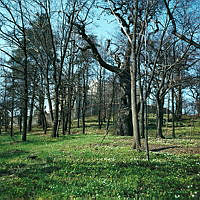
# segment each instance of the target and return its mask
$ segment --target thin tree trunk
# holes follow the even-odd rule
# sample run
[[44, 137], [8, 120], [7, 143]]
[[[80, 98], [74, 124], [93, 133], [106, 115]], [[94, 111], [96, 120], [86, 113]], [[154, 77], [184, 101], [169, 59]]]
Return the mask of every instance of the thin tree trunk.
[[99, 77], [99, 82], [98, 91], [99, 89], [98, 93], [99, 91], [98, 98], [99, 103], [98, 110], [98, 126], [100, 130], [102, 126], [102, 109], [103, 111], [102, 106], [102, 102], [103, 104], [102, 99], [102, 67], [100, 67], [100, 69], [99, 74], [100, 72]]
[[145, 104], [143, 99], [142, 97], [140, 104], [140, 132], [141, 138], [145, 138]]
[[77, 127], [80, 128], [80, 123], [81, 109], [81, 101], [80, 94], [78, 94], [78, 102], [77, 115]]
[[[175, 114], [177, 115], [175, 116], [177, 120], [181, 120], [182, 114], [182, 87], [180, 86], [178, 86], [178, 92], [176, 100], [176, 113]], [[180, 73], [179, 71], [179, 75], [180, 77]]]
[[12, 76], [12, 95], [11, 110], [11, 117], [10, 128], [10, 132], [11, 138], [14, 134], [13, 130], [14, 116], [14, 79]]
[[22, 120], [23, 122], [22, 117], [22, 109], [21, 107], [20, 114], [18, 120], [19, 127], [20, 135], [22, 132]]
[[31, 131], [32, 129], [32, 124], [33, 114], [35, 99], [35, 85], [33, 91], [33, 92], [31, 100], [30, 111], [28, 125], [28, 131]]
[[144, 131], [145, 137], [145, 141], [146, 153], [146, 157], [149, 162], [150, 158], [149, 151], [148, 136], [148, 109], [147, 98], [144, 105], [145, 109], [145, 133]]
[[[11, 138], [14, 134], [13, 129], [14, 115], [14, 96], [12, 96], [12, 100], [11, 111], [11, 117], [10, 128], [10, 132]], [[12, 95], [13, 95], [13, 94], [12, 93]]]
[[66, 121], [65, 114], [65, 108], [66, 108], [64, 104], [64, 94], [63, 96], [64, 90], [62, 93], [61, 107], [61, 112], [62, 120], [61, 118], [62, 122], [62, 134], [65, 135], [65, 119]]
[[86, 125], [85, 121], [86, 109], [86, 90], [85, 79], [84, 81], [83, 94], [83, 98], [82, 113], [82, 131], [84, 135], [85, 133]]
[[72, 101], [71, 96], [70, 94], [69, 106], [68, 119], [68, 134], [70, 135], [71, 134], [72, 120], [72, 108], [71, 103], [72, 105], [71, 99]]
[[174, 91], [173, 87], [171, 91], [172, 95], [172, 137], [175, 138], [175, 115], [174, 102]]
[[59, 90], [57, 86], [56, 85], [55, 92], [55, 108], [54, 119], [53, 128], [53, 132], [52, 136], [55, 137], [59, 137], [59, 126], [58, 128], [59, 122]]

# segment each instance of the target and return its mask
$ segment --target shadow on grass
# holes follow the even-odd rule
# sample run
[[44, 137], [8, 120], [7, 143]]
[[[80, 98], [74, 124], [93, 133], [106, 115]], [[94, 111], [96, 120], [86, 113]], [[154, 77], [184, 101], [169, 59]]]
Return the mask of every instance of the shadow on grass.
[[[100, 194], [106, 192], [108, 195], [114, 193], [116, 189], [123, 193], [123, 197], [135, 197], [135, 192], [139, 193], [141, 189], [144, 194], [148, 191], [147, 189], [152, 187], [152, 184], [159, 185], [160, 191], [165, 190], [172, 190], [176, 191], [178, 187], [182, 188], [187, 187], [178, 180], [171, 179], [168, 177], [173, 177], [177, 169], [183, 170], [184, 174], [194, 174], [198, 172], [198, 167], [191, 164], [183, 164], [180, 162], [173, 161], [173, 168], [170, 166], [168, 161], [160, 162], [155, 161], [149, 162], [143, 160], [125, 161], [109, 161], [98, 160], [94, 161], [88, 160], [64, 160], [55, 161], [53, 156], [49, 159], [39, 160], [31, 163], [24, 160], [23, 163], [9, 163], [5, 165], [5, 167], [0, 170], [0, 175], [13, 175], [21, 180], [20, 188], [24, 187], [24, 191], [28, 191], [28, 193], [18, 194], [21, 196], [16, 196], [15, 192], [11, 186], [11, 183], [2, 185], [1, 192], [16, 197], [33, 197], [36, 195], [41, 194], [45, 191], [51, 192], [55, 195], [59, 195], [63, 192], [67, 190], [72, 196], [81, 191], [83, 197], [86, 195], [95, 196], [95, 188]], [[128, 185], [135, 184], [135, 190], [128, 188], [124, 181], [126, 178], [130, 181]], [[153, 177], [152, 182], [146, 180], [150, 179], [149, 172]], [[165, 184], [160, 184], [161, 178], [164, 178]], [[158, 155], [153, 156], [159, 158], [163, 158], [164, 155]], [[104, 184], [106, 183], [110, 183], [112, 176], [112, 184]], [[114, 185], [118, 186], [118, 188], [112, 187]], [[173, 182], [173, 188], [171, 187]], [[167, 178], [165, 178], [167, 174]]]
[[0, 153], [0, 158], [5, 158], [9, 159], [21, 156], [26, 154], [30, 152], [26, 151], [15, 149], [17, 150], [12, 150]]
[[166, 147], [163, 147], [150, 150], [150, 151], [155, 152], [160, 152], [160, 151], [169, 149], [180, 148], [179, 146], [170, 146]]

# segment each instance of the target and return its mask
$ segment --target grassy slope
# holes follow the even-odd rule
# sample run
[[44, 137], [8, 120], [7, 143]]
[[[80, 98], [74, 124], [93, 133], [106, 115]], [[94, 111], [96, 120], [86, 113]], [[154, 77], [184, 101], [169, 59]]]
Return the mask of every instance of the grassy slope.
[[[136, 152], [130, 148], [131, 137], [107, 136], [101, 145], [102, 135], [91, 135], [77, 135], [63, 136], [57, 139], [41, 135], [38, 131], [38, 134], [34, 133], [28, 135], [28, 142], [24, 143], [20, 142], [20, 137], [16, 136], [12, 139], [7, 135], [0, 136], [0, 199], [57, 199], [140, 199], [167, 199], [171, 200], [176, 199], [197, 199], [200, 194], [200, 154], [171, 154], [164, 152], [150, 152], [151, 162], [145, 161], [145, 152]], [[199, 139], [196, 134], [192, 144], [188, 139], [160, 140], [150, 139], [151, 144], [159, 143], [172, 145], [193, 146], [199, 147]]]

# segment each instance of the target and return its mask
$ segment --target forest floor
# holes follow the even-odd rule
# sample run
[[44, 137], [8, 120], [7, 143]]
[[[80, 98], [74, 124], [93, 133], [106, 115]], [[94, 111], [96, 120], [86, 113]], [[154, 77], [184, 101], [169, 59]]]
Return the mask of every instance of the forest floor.
[[62, 135], [58, 138], [54, 138], [50, 137], [50, 132], [45, 136], [40, 129], [36, 128], [27, 135], [28, 142], [21, 142], [21, 135], [17, 134], [11, 138], [8, 134], [4, 133], [0, 136], [0, 200], [10, 200], [14, 199], [19, 200], [32, 199], [43, 200], [50, 199], [54, 200], [65, 199], [129, 199], [144, 200], [148, 199], [163, 200], [170, 200], [177, 199], [186, 200], [191, 199], [198, 200], [200, 195], [200, 128], [199, 119], [194, 126], [187, 126], [187, 124], [181, 124], [176, 130], [176, 139], [171, 138], [170, 127], [164, 128], [166, 139], [158, 139], [154, 137], [155, 133], [153, 127], [149, 132], [150, 161], [146, 161], [146, 151], [137, 152], [131, 148], [132, 142], [132, 138], [127, 136], [118, 136], [110, 134], [105, 136], [105, 129], [99, 130], [93, 121], [87, 128], [87, 135], [81, 134], [81, 129], [74, 128], [71, 135]]

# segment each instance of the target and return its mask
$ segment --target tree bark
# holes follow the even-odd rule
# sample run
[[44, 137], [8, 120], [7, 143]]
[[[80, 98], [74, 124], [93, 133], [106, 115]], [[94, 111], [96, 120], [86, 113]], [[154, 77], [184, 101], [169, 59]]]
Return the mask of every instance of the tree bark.
[[118, 135], [127, 136], [133, 136], [133, 126], [132, 121], [131, 104], [131, 95], [130, 84], [129, 79], [127, 82], [127, 79], [122, 79], [121, 77], [120, 82], [120, 84], [122, 92], [120, 99], [120, 107], [118, 112], [117, 125], [117, 133]]
[[175, 116], [176, 120], [181, 120], [182, 114], [182, 87], [180, 86], [178, 86], [178, 90], [177, 93], [178, 93], [176, 97], [176, 107]]
[[161, 138], [165, 138], [163, 135], [162, 131], [163, 121], [163, 112], [164, 98], [160, 99], [158, 96], [156, 100], [157, 106], [157, 137]]
[[59, 137], [59, 126], [58, 128], [59, 122], [59, 102], [60, 104], [59, 99], [59, 89], [57, 85], [55, 88], [55, 110], [54, 115], [53, 128], [53, 132], [52, 137]]
[[174, 102], [174, 90], [173, 87], [171, 91], [172, 95], [172, 112], [171, 110], [172, 114], [172, 137], [175, 138], [175, 115]]

